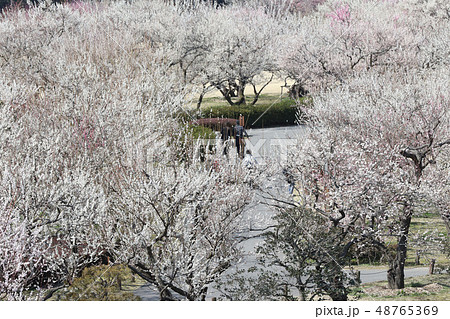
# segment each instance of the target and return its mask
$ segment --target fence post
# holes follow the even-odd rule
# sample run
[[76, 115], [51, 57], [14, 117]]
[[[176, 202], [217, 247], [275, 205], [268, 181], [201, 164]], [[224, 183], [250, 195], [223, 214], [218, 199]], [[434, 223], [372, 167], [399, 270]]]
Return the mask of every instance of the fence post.
[[415, 265], [420, 265], [420, 255], [419, 251], [416, 251]]
[[436, 259], [432, 259], [429, 267], [429, 273], [430, 275], [434, 274], [435, 260]]

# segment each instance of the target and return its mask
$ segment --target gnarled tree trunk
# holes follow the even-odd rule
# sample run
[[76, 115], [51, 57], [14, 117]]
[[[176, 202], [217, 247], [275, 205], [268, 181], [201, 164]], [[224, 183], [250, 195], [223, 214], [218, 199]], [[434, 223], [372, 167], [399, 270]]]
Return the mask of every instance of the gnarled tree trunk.
[[388, 284], [389, 288], [394, 289], [400, 289], [404, 288], [404, 268], [406, 259], [407, 249], [407, 240], [411, 219], [412, 212], [408, 206], [405, 206], [405, 214], [401, 220], [401, 234], [398, 241], [397, 250], [394, 259], [390, 261], [390, 267], [387, 274]]
[[241, 80], [237, 86], [237, 101], [234, 103], [237, 105], [245, 105], [246, 103], [244, 91], [245, 90], [246, 82]]

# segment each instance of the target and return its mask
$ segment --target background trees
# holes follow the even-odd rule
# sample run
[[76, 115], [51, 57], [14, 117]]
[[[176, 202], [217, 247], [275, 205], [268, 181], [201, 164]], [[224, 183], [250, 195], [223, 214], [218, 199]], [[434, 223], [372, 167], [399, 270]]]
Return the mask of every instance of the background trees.
[[424, 5], [416, 1], [398, 3], [394, 2], [338, 1], [328, 1], [319, 8], [318, 12], [302, 19], [291, 19], [292, 36], [286, 39], [283, 52], [279, 57], [282, 68], [294, 79], [311, 90], [332, 87], [344, 83], [352, 77], [370, 69], [374, 69], [381, 73], [395, 69], [404, 72], [413, 68], [434, 68], [443, 63], [448, 64], [446, 57], [448, 50], [446, 42], [442, 37], [442, 32], [448, 29], [448, 19], [442, 15], [426, 13]]
[[[246, 103], [244, 91], [247, 86], [252, 85], [254, 97], [250, 104], [255, 104], [264, 87], [272, 80], [270, 74], [278, 70], [275, 64], [276, 47], [283, 37], [282, 27], [272, 14], [275, 9], [264, 11], [261, 7], [236, 4], [226, 9], [217, 9], [213, 7], [203, 6], [191, 11], [179, 10], [169, 18], [164, 17], [165, 27], [155, 29], [155, 35], [164, 47], [170, 50], [169, 57], [172, 65], [178, 68], [185, 83], [196, 85], [201, 89], [198, 106], [200, 106], [204, 93], [216, 88], [230, 105]], [[269, 72], [268, 78], [260, 77], [263, 71]], [[173, 29], [173, 23], [179, 24]], [[256, 88], [260, 83], [262, 87]]]
[[350, 246], [357, 244], [382, 247], [394, 237], [397, 242], [397, 255], [391, 262], [391, 268], [388, 273], [390, 288], [403, 288], [403, 269], [406, 256], [407, 238], [412, 214], [436, 209], [445, 219], [448, 213], [442, 202], [442, 194], [447, 191], [446, 181], [434, 177], [447, 175], [448, 147], [448, 107], [447, 84], [449, 75], [444, 70], [449, 61], [443, 53], [449, 51], [438, 30], [448, 29], [449, 24], [445, 14], [438, 14], [440, 5], [429, 11], [419, 2], [370, 4], [354, 1], [343, 3], [330, 1], [319, 7], [318, 12], [300, 20], [293, 19], [291, 26], [298, 36], [288, 40], [280, 61], [286, 71], [301, 85], [311, 89], [314, 102], [314, 107], [302, 109], [312, 130], [309, 134], [301, 137], [297, 155], [293, 155], [293, 170], [297, 172], [301, 200], [317, 213], [329, 218], [336, 227], [348, 230]]

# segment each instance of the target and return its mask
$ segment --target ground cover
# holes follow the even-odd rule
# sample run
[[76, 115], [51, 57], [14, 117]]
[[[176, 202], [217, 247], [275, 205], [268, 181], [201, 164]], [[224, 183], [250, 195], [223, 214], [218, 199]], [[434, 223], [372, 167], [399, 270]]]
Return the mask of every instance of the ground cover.
[[389, 289], [386, 281], [365, 284], [353, 290], [351, 294], [353, 300], [363, 300], [370, 301], [374, 300], [381, 301], [397, 300], [410, 301], [443, 301], [450, 300], [450, 274], [438, 274], [434, 275], [430, 275], [405, 279], [405, 289]]
[[124, 300], [128, 301], [137, 300], [141, 298], [133, 294], [134, 291], [146, 283], [143, 279], [133, 273], [129, 268], [124, 265], [116, 265], [112, 266], [106, 265], [99, 266], [93, 266], [85, 269], [80, 277], [76, 278], [70, 286], [60, 289], [53, 294], [49, 300], [58, 301], [72, 301], [76, 300], [85, 301], [117, 301]]

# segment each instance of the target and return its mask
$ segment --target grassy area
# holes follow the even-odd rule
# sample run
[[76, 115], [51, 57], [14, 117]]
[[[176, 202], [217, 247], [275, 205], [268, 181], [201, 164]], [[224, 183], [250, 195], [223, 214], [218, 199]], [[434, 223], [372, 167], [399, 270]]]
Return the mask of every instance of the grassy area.
[[[450, 300], [450, 274], [440, 274], [439, 271], [450, 268], [450, 261], [443, 251], [439, 241], [445, 239], [447, 235], [446, 228], [441, 218], [438, 214], [432, 214], [428, 213], [423, 215], [413, 217], [410, 228], [410, 238], [408, 248], [408, 255], [405, 267], [417, 267], [416, 262], [416, 252], [420, 252], [420, 265], [429, 265], [431, 259], [436, 259], [436, 274], [418, 277], [414, 277], [405, 279], [405, 288], [396, 290], [388, 289], [387, 281], [383, 281], [365, 284], [358, 288], [354, 288], [350, 295], [351, 299], [360, 300], [406, 300], [410, 301], [419, 300]], [[385, 269], [387, 264], [374, 263], [370, 264], [361, 264], [356, 268], [361, 269]]]
[[437, 264], [448, 264], [450, 261], [446, 255], [442, 251], [440, 242], [446, 239], [448, 235], [445, 225], [441, 217], [437, 214], [432, 214], [428, 213], [420, 217], [413, 217], [410, 228], [410, 243], [406, 265], [415, 265], [416, 252], [420, 254], [421, 263], [426, 264], [430, 263], [431, 259], [435, 259]]
[[450, 300], [450, 274], [439, 274], [435, 275], [430, 275], [405, 279], [405, 289], [387, 289], [387, 281], [366, 284], [354, 289], [350, 294], [351, 299], [356, 300], [365, 300], [370, 301], [374, 300], [381, 301], [399, 300], [408, 301], [446, 301]]
[[241, 113], [244, 117], [246, 128], [256, 128], [273, 127], [293, 125], [297, 124], [297, 116], [298, 108], [296, 107], [298, 102], [304, 105], [311, 105], [312, 101], [310, 97], [304, 97], [297, 101], [292, 99], [285, 93], [281, 95], [280, 94], [262, 94], [255, 105], [250, 105], [253, 100], [253, 95], [247, 95], [246, 100], [247, 104], [235, 105], [229, 105], [227, 101], [221, 96], [213, 96], [204, 98], [199, 113], [195, 105], [191, 105], [190, 111], [177, 113], [177, 115], [181, 118], [189, 122], [194, 118], [222, 118], [238, 118]]

